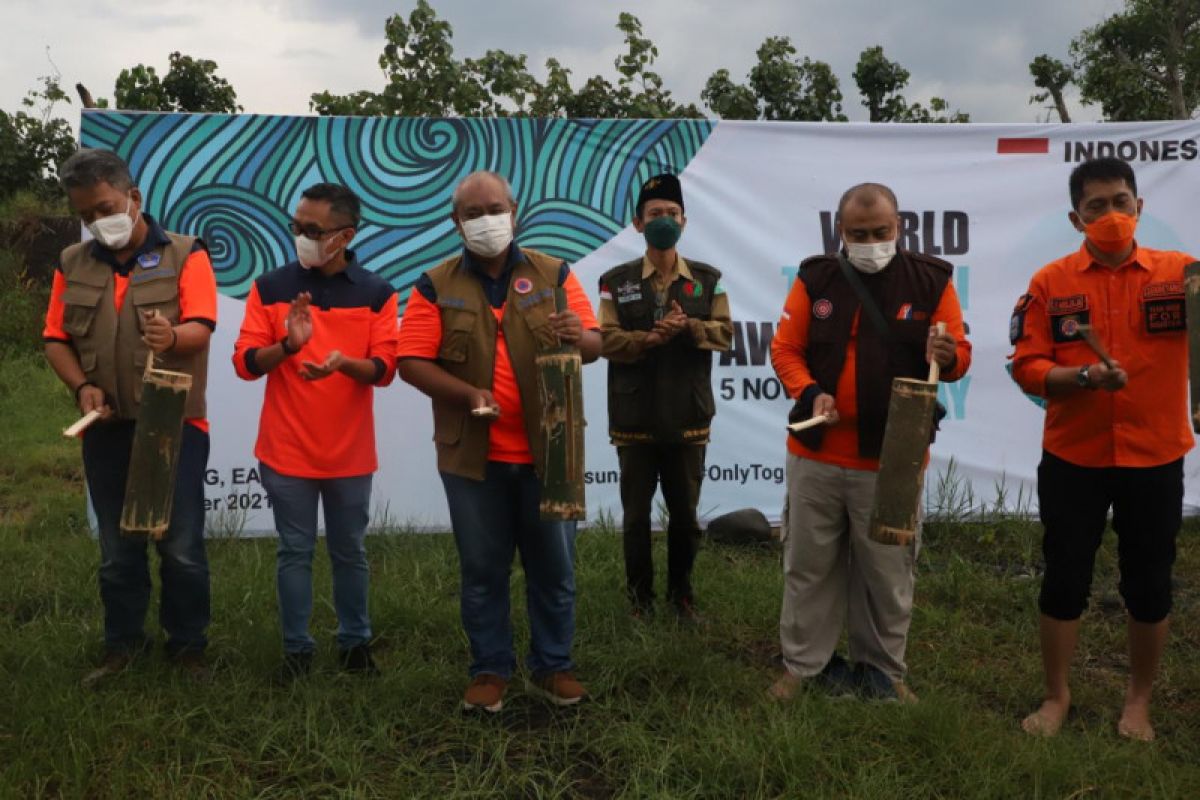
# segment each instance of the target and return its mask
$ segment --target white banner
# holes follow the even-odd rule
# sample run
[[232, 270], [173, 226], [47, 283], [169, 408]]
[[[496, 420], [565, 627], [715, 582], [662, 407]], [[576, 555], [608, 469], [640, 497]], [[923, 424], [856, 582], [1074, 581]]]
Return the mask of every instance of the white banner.
[[[852, 184], [875, 180], [895, 189], [903, 218], [900, 246], [951, 260], [975, 355], [969, 375], [938, 390], [949, 412], [932, 452], [930, 488], [952, 457], [978, 503], [992, 503], [1000, 487], [1011, 507], [1020, 492], [1031, 502], [1044, 413], [1008, 377], [1008, 322], [1012, 307], [1038, 267], [1079, 247], [1080, 237], [1069, 223], [1068, 173], [1082, 158], [1112, 154], [1132, 162], [1145, 205], [1137, 240], [1147, 247], [1200, 252], [1194, 207], [1200, 188], [1199, 121], [1161, 123], [1045, 125], [906, 125], [732, 122], [707, 123], [681, 174], [688, 224], [678, 249], [684, 256], [720, 267], [735, 321], [735, 349], [714, 361], [713, 380], [717, 406], [700, 509], [703, 518], [750, 506], [777, 520], [782, 505], [786, 415], [790, 407], [770, 366], [769, 345], [786, 294], [802, 258], [834, 249], [833, 216], [840, 194]], [[221, 297], [219, 325], [212, 343], [209, 392], [213, 444], [209, 476], [210, 528], [259, 534], [273, 527], [252, 454], [263, 385], [236, 379], [230, 360], [244, 304], [230, 291]], [[418, 529], [447, 530], [449, 518], [435, 464], [428, 399], [400, 381], [375, 394], [380, 463], [374, 486], [376, 521]], [[539, 165], [539, 183], [573, 180], [584, 203], [607, 207], [613, 233], [572, 265], [595, 304], [599, 274], [642, 253], [645, 243], [627, 222], [632, 196], [609, 197], [605, 185], [588, 186], [571, 160]], [[607, 512], [620, 519], [617, 455], [607, 439], [605, 363], [585, 367], [588, 517]], [[554, 252], [544, 196], [529, 198], [531, 174], [509, 171], [521, 203], [522, 244]], [[452, 249], [448, 188], [426, 204], [425, 220]], [[647, 163], [621, 185], [626, 196], [664, 158], [659, 151], [625, 151], [621, 157]], [[155, 199], [154, 168], [165, 169], [169, 159], [148, 157], [133, 165], [144, 193]], [[1197, 461], [1189, 456], [1186, 467], [1188, 512], [1200, 509]], [[527, 123], [515, 136], [546, 137], [571, 121]], [[449, 188], [466, 171], [461, 164], [438, 165], [432, 165]], [[199, 222], [191, 230], [207, 236], [220, 268], [220, 231]], [[437, 263], [433, 259], [395, 279], [405, 300], [416, 273]], [[360, 235], [359, 250], [385, 258], [367, 226]], [[290, 213], [296, 199], [279, 196], [275, 215]], [[341, 177], [309, 171], [295, 185]], [[185, 202], [184, 195], [157, 198], [169, 227], [168, 202]], [[85, 116], [86, 135], [113, 121]], [[242, 297], [249, 278], [277, 264], [254, 264], [241, 284]], [[240, 188], [230, 204], [254, 209]], [[337, 411], [313, 410], [322, 425]], [[403, 208], [403, 190], [390, 201]]]

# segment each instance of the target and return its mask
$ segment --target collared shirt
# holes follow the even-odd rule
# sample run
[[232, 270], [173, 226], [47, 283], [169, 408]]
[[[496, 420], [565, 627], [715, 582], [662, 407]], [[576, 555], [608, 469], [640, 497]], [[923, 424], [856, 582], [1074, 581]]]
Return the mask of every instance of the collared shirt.
[[[214, 272], [206, 247], [200, 239], [196, 240], [181, 269], [179, 279], [179, 298], [180, 318], [178, 324], [197, 322], [215, 331], [217, 316], [217, 292]], [[88, 246], [91, 257], [111, 267], [114, 276], [113, 293], [115, 309], [120, 312], [128, 289], [130, 273], [141, 264], [149, 263], [144, 257], [171, 244], [165, 231], [152, 216], [142, 213], [148, 229], [145, 240], [127, 260], [119, 263], [114, 252], [102, 246], [94, 239]], [[68, 283], [59, 266], [55, 271], [42, 335], [45, 342], [71, 343], [71, 337], [64, 329], [65, 304], [62, 299]], [[206, 418], [191, 418], [188, 422], [207, 432], [209, 428]]]
[[[879, 459], [859, 456], [857, 384], [857, 334], [862, 320], [861, 309], [856, 311], [841, 373], [833, 392], [828, 386], [819, 388], [835, 396], [839, 421], [827, 428], [820, 450], [810, 450], [793, 436], [787, 436], [787, 449], [795, 455], [844, 468], [873, 471], [879, 469]], [[789, 397], [797, 400], [805, 389], [816, 384], [806, 360], [813, 303], [802, 280], [796, 278], [789, 293], [771, 345], [772, 364]], [[952, 283], [948, 283], [929, 319], [931, 325], [945, 321], [946, 331], [957, 340], [955, 365], [941, 373], [943, 380], [952, 381], [962, 377], [970, 367], [972, 347], [967, 339], [959, 299]]]
[[[532, 464], [534, 460], [524, 423], [523, 405], [503, 331], [502, 323], [513, 267], [525, 257], [515, 241], [510, 247], [505, 268], [497, 278], [490, 278], [463, 249], [463, 264], [479, 280], [497, 322], [496, 350], [491, 391], [501, 410], [500, 417], [490, 424], [488, 460], [509, 463]], [[436, 360], [441, 347], [442, 324], [436, 291], [428, 275], [424, 273], [414, 287], [402, 319], [397, 357]], [[583, 329], [596, 329], [598, 325], [582, 286], [564, 261], [557, 282], [566, 289], [568, 307], [580, 317]]]
[[1027, 293], [1020, 298], [1010, 324], [1010, 339], [1014, 345], [1013, 377], [1027, 393], [1046, 397], [1046, 375], [1056, 366], [1077, 367], [1099, 361], [1083, 339], [1078, 327], [1089, 324], [1111, 357], [1128, 373], [1128, 384], [1117, 392], [1080, 390], [1047, 399], [1043, 444], [1046, 451], [1077, 465], [1092, 467], [1145, 467], [1170, 463], [1191, 449], [1194, 440], [1189, 422], [1187, 377], [1188, 367], [1183, 269], [1196, 259], [1185, 253], [1135, 247], [1129, 259], [1113, 269], [1095, 262], [1085, 244], [1077, 251], [1042, 268], [1033, 276]]
[[[604, 356], [615, 361], [636, 361], [646, 350], [645, 341], [650, 331], [624, 329], [620, 325], [617, 308], [611, 292], [602, 287], [599, 308], [599, 321], [604, 342]], [[730, 347], [732, 335], [732, 325], [728, 296], [719, 282], [712, 300], [710, 320], [687, 319], [688, 330], [696, 347], [703, 350], [724, 351]], [[693, 275], [685, 259], [679, 254], [669, 275], [664, 276], [647, 256], [643, 256], [642, 280], [649, 279], [655, 295], [656, 317], [660, 318], [670, 312], [668, 297], [670, 287], [678, 280], [693, 281]]]
[[[360, 266], [352, 251], [347, 251], [348, 267], [328, 278], [317, 269], [306, 269], [295, 261], [258, 278], [252, 286], [232, 361], [240, 378], [253, 381], [262, 375], [254, 358], [258, 349], [275, 344], [287, 335], [286, 323], [292, 300], [302, 292], [310, 292], [313, 329], [310, 341], [268, 373], [255, 451], [256, 457], [281, 474], [307, 478], [338, 478], [369, 474], [378, 469], [373, 415], [373, 386], [387, 386], [394, 377], [398, 319], [397, 292], [387, 281]], [[304, 362], [322, 363], [334, 349], [351, 358], [372, 360], [377, 365], [374, 384], [364, 384], [338, 371], [320, 380], [307, 381], [298, 374]]]

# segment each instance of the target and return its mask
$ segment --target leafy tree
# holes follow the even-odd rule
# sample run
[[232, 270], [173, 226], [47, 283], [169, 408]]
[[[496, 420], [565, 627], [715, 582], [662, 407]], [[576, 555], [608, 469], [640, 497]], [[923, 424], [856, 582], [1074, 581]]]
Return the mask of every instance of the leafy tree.
[[909, 104], [900, 92], [908, 85], [910, 73], [899, 64], [886, 58], [880, 45], [863, 49], [853, 75], [863, 99], [861, 103], [868, 108], [870, 122], [921, 122], [944, 123], [969, 122], [969, 115], [957, 110], [950, 112], [948, 102], [942, 98], [932, 97], [927, 109], [919, 103]]
[[225, 79], [216, 75], [217, 65], [215, 61], [194, 58], [173, 51], [169, 57], [170, 66], [165, 76], [160, 79], [155, 69], [141, 64], [122, 70], [117, 79], [114, 90], [116, 107], [121, 109], [154, 111], [236, 113], [242, 111], [233, 88]]
[[1030, 96], [1030, 103], [1044, 103], [1049, 99], [1054, 104], [1049, 107], [1055, 110], [1062, 122], [1069, 123], [1071, 119], [1064, 99], [1063, 90], [1074, 78], [1074, 68], [1045, 53], [1036, 57], [1029, 65], [1030, 72], [1034, 79], [1035, 86], [1043, 91]]
[[757, 62], [748, 75], [748, 86], [732, 82], [727, 69], [721, 69], [711, 75], [701, 93], [701, 100], [720, 117], [728, 119], [748, 119], [828, 121], [847, 121], [841, 106], [843, 97], [838, 79], [827, 63], [808, 58], [796, 59], [797, 50], [788, 37], [768, 37], [757, 50]]
[[1071, 44], [1082, 102], [1101, 105], [1106, 119], [1116, 121], [1190, 118], [1200, 103], [1200, 0], [1126, 0], [1124, 10], [1083, 31]]
[[11, 114], [0, 109], [0, 199], [7, 198], [18, 192], [28, 191], [47, 199], [58, 198], [58, 191], [55, 175], [57, 166], [76, 150], [75, 138], [69, 123], [64, 119], [52, 116], [54, 107], [58, 102], [71, 102], [59, 84], [57, 76], [44, 76], [39, 79], [42, 88], [30, 91], [22, 101], [22, 108]]
[[605, 117], [609, 118], [701, 116], [695, 106], [675, 104], [658, 74], [650, 69], [658, 55], [657, 47], [643, 34], [640, 21], [632, 14], [621, 13], [616, 27], [625, 34], [626, 51], [614, 61], [618, 76], [615, 84], [600, 75], [589, 78], [577, 92], [571, 87], [570, 71], [554, 58], [546, 60], [547, 78], [542, 84], [527, 70], [527, 57], [490, 49], [481, 59], [456, 60], [452, 46], [453, 28], [424, 0], [419, 0], [407, 18], [395, 13], [385, 24], [386, 47], [378, 60], [386, 82], [379, 93], [366, 90], [339, 96], [326, 91], [312, 95], [310, 105], [319, 114], [409, 116], [474, 116]]

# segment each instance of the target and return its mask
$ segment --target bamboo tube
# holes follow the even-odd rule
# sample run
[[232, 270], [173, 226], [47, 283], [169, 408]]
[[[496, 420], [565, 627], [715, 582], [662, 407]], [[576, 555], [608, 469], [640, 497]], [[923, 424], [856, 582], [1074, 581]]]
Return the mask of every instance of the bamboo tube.
[[148, 366], [144, 376], [142, 394], [131, 453], [121, 524], [122, 532], [128, 535], [147, 535], [156, 540], [164, 538], [170, 521], [179, 451], [187, 397], [192, 384], [192, 375], [156, 369]]
[[[556, 347], [543, 351], [535, 357], [541, 408], [541, 428], [544, 453], [541, 491], [540, 514], [543, 521], [586, 520], [584, 481], [584, 429], [581, 357], [577, 346], [560, 344]], [[567, 310], [565, 290], [558, 286], [555, 290], [555, 311]]]

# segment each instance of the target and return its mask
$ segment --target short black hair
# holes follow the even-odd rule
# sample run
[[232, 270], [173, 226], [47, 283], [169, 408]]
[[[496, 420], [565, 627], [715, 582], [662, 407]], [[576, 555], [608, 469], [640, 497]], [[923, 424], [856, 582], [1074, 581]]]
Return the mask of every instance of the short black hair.
[[357, 229], [361, 221], [361, 204], [359, 199], [353, 191], [343, 185], [323, 182], [315, 184], [303, 190], [302, 197], [309, 200], [329, 202], [332, 212], [345, 220], [349, 227]]
[[1071, 172], [1069, 180], [1069, 189], [1072, 209], [1078, 211], [1083, 195], [1086, 183], [1092, 181], [1124, 180], [1137, 198], [1137, 186], [1134, 171], [1128, 163], [1121, 159], [1113, 157], [1103, 157], [1082, 162]]
[[99, 183], [104, 182], [121, 191], [129, 190], [134, 184], [128, 165], [120, 156], [110, 150], [91, 148], [82, 148], [66, 159], [58, 168], [59, 181], [65, 190], [92, 187]]
[[851, 201], [858, 200], [870, 205], [874, 204], [874, 198], [881, 196], [890, 202], [894, 210], [899, 211], [898, 202], [894, 191], [884, 184], [868, 182], [855, 185], [846, 190], [839, 200], [837, 211], [839, 217]]

